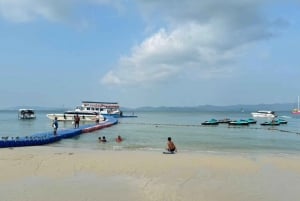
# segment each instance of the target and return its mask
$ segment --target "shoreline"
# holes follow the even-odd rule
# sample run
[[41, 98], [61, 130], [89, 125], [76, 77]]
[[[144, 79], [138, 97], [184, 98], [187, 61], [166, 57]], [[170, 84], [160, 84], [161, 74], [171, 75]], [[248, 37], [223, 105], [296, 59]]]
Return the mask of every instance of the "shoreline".
[[237, 200], [252, 201], [262, 200], [267, 201], [296, 200], [300, 195], [297, 187], [300, 183], [300, 156], [293, 155], [253, 154], [231, 154], [191, 153], [163, 154], [159, 152], [144, 151], [104, 150], [97, 150], [48, 147], [31, 147], [7, 149], [1, 149], [0, 156], [1, 173], [0, 178], [0, 191], [2, 199], [8, 201], [43, 200], [47, 201], [58, 200], [71, 200], [75, 201], [98, 200], [150, 201], [161, 201], [176, 200], [180, 201], [197, 200], [215, 201], [219, 200], [230, 201]]

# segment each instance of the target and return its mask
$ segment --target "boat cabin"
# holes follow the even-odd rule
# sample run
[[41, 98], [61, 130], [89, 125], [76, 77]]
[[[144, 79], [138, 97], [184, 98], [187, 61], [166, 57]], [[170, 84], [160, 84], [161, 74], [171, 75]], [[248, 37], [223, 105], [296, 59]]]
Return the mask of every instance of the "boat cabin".
[[116, 102], [100, 102], [86, 101], [82, 101], [82, 105], [77, 107], [76, 107], [75, 111], [84, 111], [93, 112], [97, 112], [101, 114], [120, 114], [120, 108], [118, 103]]

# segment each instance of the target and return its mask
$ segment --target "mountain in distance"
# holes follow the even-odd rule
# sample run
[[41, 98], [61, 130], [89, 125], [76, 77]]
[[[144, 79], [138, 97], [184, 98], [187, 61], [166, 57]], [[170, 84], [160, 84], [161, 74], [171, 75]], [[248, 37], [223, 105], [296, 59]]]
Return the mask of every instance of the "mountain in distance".
[[8, 110], [10, 111], [22, 109], [33, 109], [37, 111], [63, 111], [70, 110], [69, 108], [57, 107], [53, 107], [37, 106], [13, 106], [15, 107], [0, 108], [0, 110]]
[[[295, 104], [293, 103], [276, 103], [274, 104], [265, 104], [247, 105], [239, 104], [235, 105], [223, 106], [208, 105], [190, 106], [173, 107], [163, 106], [157, 107], [149, 106], [134, 108], [126, 107], [122, 107], [121, 105], [121, 110], [125, 112], [150, 111], [184, 111], [189, 112], [189, 111], [193, 112], [198, 111], [208, 112], [215, 111], [225, 112], [228, 111], [232, 111], [251, 112], [259, 110], [285, 111], [291, 111], [294, 107], [295, 109]], [[61, 111], [72, 110], [72, 108], [60, 107], [54, 107], [32, 106], [16, 106], [14, 107], [4, 108], [0, 108], [0, 110], [18, 110], [22, 108], [28, 108], [36, 110], [45, 111]]]
[[204, 112], [219, 111], [221, 112], [232, 111], [251, 112], [259, 110], [263, 110], [282, 111], [291, 111], [295, 106], [295, 104], [289, 103], [276, 103], [274, 104], [267, 104], [247, 105], [239, 104], [235, 105], [225, 106], [205, 105], [195, 106], [187, 107], [189, 106], [177, 107], [166, 107], [168, 106], [155, 107], [147, 106], [149, 107], [128, 108], [125, 107], [121, 109], [124, 111], [192, 111], [202, 111]]

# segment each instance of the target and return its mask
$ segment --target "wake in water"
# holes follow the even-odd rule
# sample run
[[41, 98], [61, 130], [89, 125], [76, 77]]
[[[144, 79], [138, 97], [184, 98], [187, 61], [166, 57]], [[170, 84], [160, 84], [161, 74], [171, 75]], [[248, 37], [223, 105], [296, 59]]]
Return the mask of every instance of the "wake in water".
[[286, 116], [282, 115], [284, 116], [279, 116], [279, 118], [286, 118], [290, 119], [294, 117], [288, 116]]

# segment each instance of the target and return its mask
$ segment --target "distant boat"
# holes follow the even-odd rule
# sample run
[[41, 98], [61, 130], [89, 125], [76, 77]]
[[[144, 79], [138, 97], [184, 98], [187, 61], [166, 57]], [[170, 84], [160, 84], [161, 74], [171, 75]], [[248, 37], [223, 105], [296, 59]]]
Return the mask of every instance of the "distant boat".
[[212, 119], [201, 123], [201, 125], [218, 125], [219, 123], [216, 119]]
[[231, 120], [228, 118], [223, 118], [225, 119], [218, 120], [218, 123], [229, 123]]
[[35, 111], [32, 109], [19, 109], [18, 116], [19, 119], [34, 119], [36, 118]]
[[259, 124], [262, 126], [279, 126], [281, 123], [277, 121], [273, 120], [272, 121], [266, 122]]
[[277, 116], [274, 111], [262, 110], [258, 110], [260, 111], [254, 112], [251, 113], [253, 117], [257, 117], [268, 118], [275, 118]]
[[81, 106], [77, 106], [75, 110], [66, 111], [66, 112], [58, 114], [47, 114], [47, 117], [52, 120], [56, 117], [58, 121], [74, 121], [74, 115], [78, 115], [80, 117], [80, 121], [95, 121], [99, 116], [100, 120], [104, 120], [104, 116], [123, 117], [123, 114], [117, 102], [104, 102], [86, 101], [82, 101], [82, 105]]
[[287, 124], [288, 122], [286, 120], [282, 119], [276, 119], [275, 121], [281, 124]]
[[240, 126], [248, 126], [249, 124], [250, 123], [246, 120], [240, 119], [240, 120], [231, 121], [227, 124], [229, 125]]
[[298, 104], [297, 108], [293, 109], [292, 112], [294, 114], [300, 114], [299, 101], [299, 95], [298, 98]]
[[258, 122], [256, 120], [252, 118], [249, 118], [245, 121], [248, 121], [249, 124], [256, 124]]

